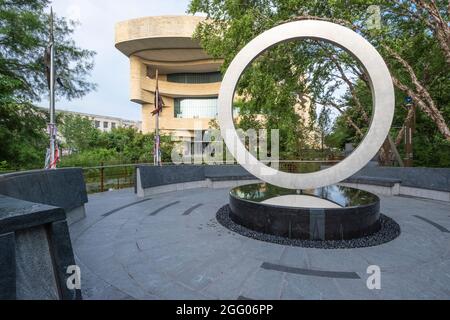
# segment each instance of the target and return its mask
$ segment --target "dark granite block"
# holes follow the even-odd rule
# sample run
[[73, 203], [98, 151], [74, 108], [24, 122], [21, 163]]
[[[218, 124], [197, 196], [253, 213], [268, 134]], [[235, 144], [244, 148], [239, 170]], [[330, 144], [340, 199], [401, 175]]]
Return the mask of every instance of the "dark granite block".
[[[340, 202], [341, 208], [325, 208], [315, 209], [272, 205], [260, 202], [270, 197], [287, 193], [296, 195], [296, 191], [276, 187], [262, 183], [237, 187], [231, 190], [229, 201], [231, 220], [251, 230], [277, 236], [286, 237], [290, 239], [317, 240], [338, 240], [358, 238], [374, 233], [380, 229], [380, 215], [379, 210], [380, 206], [378, 197], [365, 191], [350, 188], [333, 186], [304, 191], [300, 193], [325, 199], [336, 203]], [[340, 197], [340, 201], [333, 201]]]
[[66, 168], [68, 169], [46, 170], [36, 170], [0, 175], [0, 194], [28, 201], [55, 206], [63, 208], [67, 211], [74, 209], [83, 205], [88, 201], [87, 196], [84, 179], [81, 168]]
[[43, 204], [35, 203], [21, 200], [1, 195], [0, 196], [0, 234], [22, 229], [28, 228], [60, 220], [64, 220], [66, 217], [65, 213], [63, 209]]
[[204, 170], [206, 178], [211, 178], [209, 179], [218, 181], [222, 180], [237, 180], [245, 178], [254, 179], [255, 177], [247, 171], [240, 165], [205, 165]]
[[143, 165], [138, 167], [140, 174], [142, 188], [148, 188], [165, 185], [188, 182], [200, 181], [205, 179], [204, 172], [204, 166], [200, 165], [174, 165], [158, 167], [159, 166], [153, 166]]
[[397, 183], [401, 183], [401, 180], [397, 178], [376, 177], [366, 176], [353, 176], [344, 180], [344, 182], [353, 183], [365, 184], [381, 186], [391, 187], [395, 185]]
[[23, 300], [35, 299], [44, 300], [54, 300], [59, 299], [58, 286], [55, 276], [55, 272], [51, 255], [48, 243], [47, 234], [44, 226], [39, 226], [15, 231], [16, 241], [16, 298]]
[[81, 299], [80, 290], [69, 290], [66, 285], [67, 277], [66, 271], [68, 266], [75, 264], [68, 227], [66, 222], [64, 209], [42, 204], [34, 203], [0, 195], [0, 234], [4, 234], [0, 238], [0, 278], [2, 297], [14, 299]]
[[15, 237], [13, 232], [5, 234], [0, 235], [0, 300], [12, 300], [16, 299], [16, 284], [15, 245]]
[[77, 289], [70, 290], [67, 286], [67, 278], [71, 275], [66, 273], [67, 269], [70, 265], [75, 265], [75, 261], [68, 227], [66, 221], [59, 221], [51, 223], [48, 227], [48, 234], [50, 250], [51, 251], [55, 267], [55, 273], [58, 280], [60, 298], [66, 300], [81, 300], [81, 290]]
[[200, 181], [207, 179], [214, 181], [239, 180], [246, 179], [254, 179], [254, 176], [249, 173], [239, 165], [173, 165], [158, 167], [159, 166], [141, 165], [136, 167], [138, 168], [140, 173], [140, 178], [142, 189], [172, 184], [189, 182]]
[[326, 218], [324, 209], [310, 209], [309, 229], [310, 236], [310, 240], [325, 240], [325, 218]]
[[360, 176], [373, 177], [395, 179], [401, 180], [401, 185], [403, 186], [440, 191], [450, 192], [450, 168], [432, 168], [410, 167], [388, 167], [366, 166], [351, 177], [358, 177]]

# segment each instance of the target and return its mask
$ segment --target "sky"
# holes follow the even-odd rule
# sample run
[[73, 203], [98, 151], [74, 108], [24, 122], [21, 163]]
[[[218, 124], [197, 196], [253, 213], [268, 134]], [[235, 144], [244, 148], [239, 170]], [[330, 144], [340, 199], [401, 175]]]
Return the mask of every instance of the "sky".
[[[52, 6], [55, 14], [80, 22], [73, 33], [73, 39], [79, 47], [88, 49], [96, 52], [94, 69], [88, 79], [97, 84], [97, 90], [89, 93], [82, 98], [69, 101], [62, 99], [57, 100], [56, 109], [75, 111], [94, 114], [119, 117], [132, 120], [141, 120], [141, 106], [129, 100], [129, 59], [114, 47], [114, 30], [117, 22], [140, 17], [164, 15], [185, 15], [190, 0], [52, 0]], [[37, 104], [47, 108], [49, 103], [47, 98], [43, 97]], [[320, 107], [316, 112], [320, 112]]]
[[[53, 0], [52, 4], [55, 15], [67, 17], [80, 23], [72, 36], [79, 47], [96, 51], [95, 62], [95, 67], [89, 79], [98, 85], [97, 90], [90, 93], [82, 98], [69, 101], [61, 99], [56, 102], [57, 109], [112, 116], [133, 120], [140, 120], [140, 105], [129, 101], [129, 59], [114, 47], [114, 29], [116, 22], [146, 16], [169, 15], [184, 15], [190, 1], [186, 0]], [[44, 98], [38, 104], [43, 107], [48, 107], [48, 100]]]

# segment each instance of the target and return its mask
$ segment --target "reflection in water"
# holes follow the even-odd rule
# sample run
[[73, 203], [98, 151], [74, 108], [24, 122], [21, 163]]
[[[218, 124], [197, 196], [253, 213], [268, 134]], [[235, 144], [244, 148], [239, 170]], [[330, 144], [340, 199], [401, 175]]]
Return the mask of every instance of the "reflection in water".
[[370, 193], [362, 190], [335, 185], [320, 188], [303, 190], [287, 189], [283, 188], [266, 183], [261, 183], [257, 184], [251, 184], [237, 187], [231, 190], [232, 195], [238, 198], [245, 199], [250, 201], [259, 202], [275, 197], [286, 195], [292, 195], [299, 194], [315, 196], [324, 199], [334, 202], [343, 207], [366, 205], [377, 201], [377, 197]]

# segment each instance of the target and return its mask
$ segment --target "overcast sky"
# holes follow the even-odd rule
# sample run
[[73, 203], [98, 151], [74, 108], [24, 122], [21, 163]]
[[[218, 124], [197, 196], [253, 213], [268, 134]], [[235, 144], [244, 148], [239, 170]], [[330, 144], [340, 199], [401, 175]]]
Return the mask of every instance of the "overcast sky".
[[[116, 22], [145, 16], [164, 15], [182, 15], [186, 12], [189, 0], [53, 0], [53, 9], [58, 16], [65, 16], [80, 22], [74, 34], [74, 39], [79, 47], [96, 51], [95, 66], [90, 79], [98, 85], [97, 91], [91, 92], [83, 98], [70, 101], [58, 100], [55, 108], [60, 109], [120, 117], [128, 119], [140, 120], [140, 105], [129, 101], [129, 65], [128, 58], [117, 50], [114, 46], [114, 27]], [[48, 107], [48, 101], [44, 99], [38, 104], [44, 107]]]

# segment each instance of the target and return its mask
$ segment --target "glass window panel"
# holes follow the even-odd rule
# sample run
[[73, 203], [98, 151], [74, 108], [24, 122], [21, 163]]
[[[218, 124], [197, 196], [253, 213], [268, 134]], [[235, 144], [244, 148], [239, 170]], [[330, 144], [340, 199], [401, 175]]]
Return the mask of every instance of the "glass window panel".
[[217, 118], [217, 97], [212, 98], [175, 98], [174, 103], [174, 116], [177, 118]]
[[170, 82], [183, 83], [190, 84], [211, 83], [218, 82], [222, 81], [222, 76], [220, 72], [210, 72], [208, 73], [180, 73], [168, 74], [167, 77], [167, 81]]

